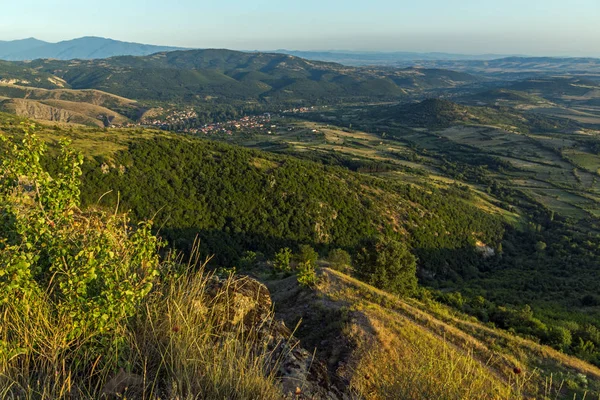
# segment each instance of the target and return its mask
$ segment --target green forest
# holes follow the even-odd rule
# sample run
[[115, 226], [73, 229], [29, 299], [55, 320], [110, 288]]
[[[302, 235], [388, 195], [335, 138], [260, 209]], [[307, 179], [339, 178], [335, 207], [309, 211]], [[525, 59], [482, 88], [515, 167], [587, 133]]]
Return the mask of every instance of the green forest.
[[[333, 249], [341, 248], [358, 257], [366, 238], [400, 241], [407, 244], [415, 259], [421, 284], [432, 289], [431, 296], [477, 317], [481, 320], [571, 352], [596, 363], [599, 342], [585, 333], [594, 327], [595, 316], [588, 311], [600, 303], [596, 290], [600, 277], [599, 236], [581, 231], [540, 206], [520, 199], [533, 217], [526, 227], [511, 225], [498, 216], [484, 212], [471, 204], [472, 192], [466, 187], [456, 186], [446, 189], [430, 186], [426, 188], [353, 172], [345, 168], [210, 141], [181, 137], [157, 138], [149, 140], [138, 140], [110, 159], [100, 156], [83, 164], [82, 203], [88, 205], [130, 211], [135, 220], [153, 219], [159, 235], [177, 249], [189, 251], [197, 237], [203, 254], [213, 255], [213, 268], [245, 265], [244, 258], [248, 251], [263, 253], [269, 259], [282, 248], [298, 249], [302, 245], [311, 245], [323, 256]], [[494, 257], [484, 258], [477, 249], [476, 242], [494, 248]], [[566, 337], [561, 342], [557, 337], [560, 333]]]

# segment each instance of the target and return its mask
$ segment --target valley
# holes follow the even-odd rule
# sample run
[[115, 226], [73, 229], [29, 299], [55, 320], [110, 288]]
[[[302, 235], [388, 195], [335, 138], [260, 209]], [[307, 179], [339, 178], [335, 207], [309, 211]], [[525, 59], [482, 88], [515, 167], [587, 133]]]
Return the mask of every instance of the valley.
[[[462, 398], [501, 399], [534, 398], [589, 398], [600, 395], [600, 222], [600, 89], [595, 59], [552, 60], [514, 57], [498, 60], [427, 60], [409, 65], [350, 66], [282, 54], [208, 49], [163, 51], [149, 55], [88, 59], [44, 59], [0, 63], [0, 132], [4, 159], [10, 160], [10, 144], [28, 138], [30, 130], [50, 150], [38, 160], [53, 180], [66, 179], [58, 140], [67, 139], [72, 149], [82, 155], [77, 208], [108, 214], [128, 213], [126, 227], [153, 220], [152, 234], [168, 244], [155, 256], [178, 270], [200, 254], [208, 259], [201, 269], [227, 280], [248, 276], [269, 287], [276, 317], [284, 321], [337, 385], [358, 398]], [[346, 254], [350, 262], [335, 267], [332, 254]], [[180, 255], [176, 262], [166, 257], [170, 250]], [[82, 214], [73, 224], [94, 219]]]

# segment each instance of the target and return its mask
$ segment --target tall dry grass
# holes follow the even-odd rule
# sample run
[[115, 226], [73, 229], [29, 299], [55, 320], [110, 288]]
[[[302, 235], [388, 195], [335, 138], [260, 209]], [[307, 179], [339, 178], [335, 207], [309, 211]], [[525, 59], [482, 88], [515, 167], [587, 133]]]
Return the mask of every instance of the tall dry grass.
[[[19, 343], [19, 347], [3, 352], [4, 356], [0, 358], [0, 399], [128, 398], [153, 399], [273, 399], [281, 398], [272, 366], [274, 361], [258, 336], [241, 325], [232, 325], [223, 309], [222, 298], [228, 296], [226, 287], [235, 280], [231, 277], [220, 290], [209, 295], [208, 286], [213, 278], [201, 269], [197, 273], [190, 269], [186, 273], [170, 275], [162, 279], [157, 288], [143, 302], [135, 316], [107, 335], [98, 335], [87, 331], [73, 340], [67, 339], [72, 321], [68, 314], [53, 315], [47, 297], [34, 296], [4, 306], [0, 318], [0, 343]], [[99, 355], [97, 348], [102, 348], [103, 352]]]

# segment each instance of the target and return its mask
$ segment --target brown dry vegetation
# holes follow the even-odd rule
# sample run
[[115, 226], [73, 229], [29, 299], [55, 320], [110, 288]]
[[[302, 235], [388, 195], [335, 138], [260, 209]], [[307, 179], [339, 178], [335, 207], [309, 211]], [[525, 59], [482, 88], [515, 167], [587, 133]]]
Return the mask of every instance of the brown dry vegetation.
[[109, 121], [113, 124], [122, 124], [128, 122], [127, 118], [107, 108], [90, 104], [60, 100], [50, 100], [38, 101], [23, 99], [9, 99], [0, 102], [0, 111], [7, 112], [23, 117], [44, 121], [77, 124], [101, 127], [105, 126]]
[[[356, 392], [368, 399], [523, 399], [596, 398], [600, 379], [599, 369], [578, 359], [533, 342], [484, 325], [431, 301], [425, 303], [412, 299], [403, 300], [336, 271], [324, 269], [316, 291], [310, 295], [298, 288], [291, 279], [270, 283], [278, 313], [290, 324], [302, 316], [307, 341], [316, 344], [318, 352], [330, 360], [330, 367], [348, 381]], [[568, 389], [568, 377], [585, 376], [591, 383], [587, 393]], [[345, 350], [334, 354], [327, 348], [345, 345]], [[320, 319], [309, 315], [320, 311], [328, 315]], [[342, 323], [343, 327], [334, 329], [333, 325]], [[332, 315], [338, 315], [338, 321], [331, 320]], [[303, 313], [300, 307], [311, 308]]]

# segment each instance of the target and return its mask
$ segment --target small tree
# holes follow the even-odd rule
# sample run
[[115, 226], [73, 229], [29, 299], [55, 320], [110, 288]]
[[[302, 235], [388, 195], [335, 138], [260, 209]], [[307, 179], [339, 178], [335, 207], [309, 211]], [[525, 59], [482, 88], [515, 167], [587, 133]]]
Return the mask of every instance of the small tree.
[[571, 331], [564, 327], [560, 326], [552, 326], [549, 330], [547, 334], [547, 340], [550, 345], [556, 348], [563, 350], [567, 350], [572, 343], [572, 336]]
[[329, 252], [328, 256], [328, 260], [332, 268], [339, 271], [348, 271], [351, 267], [351, 261], [352, 263], [351, 257], [349, 253], [343, 250], [338, 248], [339, 249], [334, 249]]
[[314, 265], [317, 261], [319, 256], [317, 252], [309, 245], [300, 245], [299, 248], [299, 252], [297, 256], [298, 263], [310, 263]]
[[281, 249], [275, 255], [273, 263], [273, 267], [276, 272], [289, 272], [291, 269], [290, 264], [292, 253], [290, 249], [286, 247]]
[[314, 266], [311, 262], [302, 262], [298, 265], [297, 272], [297, 280], [299, 284], [303, 286], [308, 287], [314, 286], [317, 282], [317, 275]]
[[239, 262], [240, 269], [245, 270], [252, 269], [256, 267], [258, 258], [257, 253], [256, 253], [252, 251], [246, 251], [240, 259]]
[[402, 242], [397, 241], [384, 238], [366, 240], [359, 250], [356, 257], [356, 268], [358, 277], [366, 282], [389, 292], [401, 295], [409, 295], [415, 291], [417, 285], [416, 272], [416, 259], [410, 252], [407, 246]]

